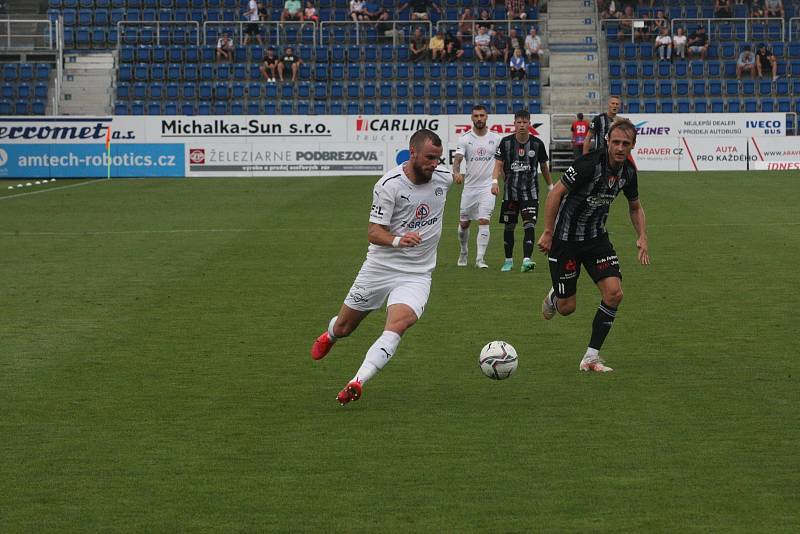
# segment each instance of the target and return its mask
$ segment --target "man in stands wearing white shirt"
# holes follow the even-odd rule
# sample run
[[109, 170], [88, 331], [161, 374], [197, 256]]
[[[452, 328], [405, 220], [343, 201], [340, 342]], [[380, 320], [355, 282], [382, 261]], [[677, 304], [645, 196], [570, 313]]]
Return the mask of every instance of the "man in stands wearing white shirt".
[[421, 317], [429, 296], [432, 272], [435, 268], [438, 244], [441, 236], [446, 195], [452, 183], [452, 173], [439, 165], [443, 149], [441, 140], [435, 132], [423, 128], [414, 133], [409, 141], [410, 160], [386, 173], [374, 186], [368, 232], [369, 246], [366, 258], [338, 314], [330, 320], [327, 330], [316, 339], [311, 350], [312, 359], [319, 360], [326, 356], [336, 341], [351, 334], [369, 313], [387, 303], [387, 316], [383, 332], [368, 350], [360, 367], [353, 378], [337, 396], [337, 400], [342, 406], [361, 397], [364, 383], [375, 376], [395, 354], [402, 335]]
[[525, 51], [529, 61], [538, 61], [544, 53], [541, 43], [541, 39], [537, 34], [536, 28], [531, 28], [529, 35], [525, 39]]
[[[471, 119], [474, 127], [459, 138], [453, 165], [454, 180], [456, 184], [465, 184], [461, 199], [458, 235], [460, 246], [460, 254], [457, 265], [466, 266], [468, 262], [468, 246], [471, 220], [477, 220], [479, 225], [477, 241], [476, 267], [483, 269], [489, 268], [484, 259], [490, 237], [490, 222], [495, 206], [496, 195], [492, 193], [492, 173], [494, 166], [494, 154], [501, 136], [488, 130], [488, 111], [483, 105], [477, 105], [472, 108]], [[466, 159], [466, 175], [461, 173], [461, 163]]]
[[248, 45], [251, 40], [254, 36], [260, 45], [263, 46], [263, 41], [259, 31], [258, 21], [260, 20], [258, 6], [256, 0], [249, 0], [248, 5], [248, 9], [243, 16], [250, 22], [245, 25], [245, 35], [244, 46]]

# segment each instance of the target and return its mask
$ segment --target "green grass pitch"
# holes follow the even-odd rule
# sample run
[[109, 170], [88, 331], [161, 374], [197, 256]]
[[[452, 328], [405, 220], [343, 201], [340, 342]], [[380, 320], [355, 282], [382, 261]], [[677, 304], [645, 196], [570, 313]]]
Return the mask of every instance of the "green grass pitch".
[[[603, 352], [615, 373], [589, 376], [577, 371], [600, 295], [584, 273], [580, 281], [577, 313], [545, 323], [540, 317], [540, 302], [550, 284], [545, 258], [537, 252], [535, 273], [500, 273], [503, 229], [493, 222], [488, 271], [456, 267], [459, 186], [452, 187], [430, 300], [423, 318], [404, 338], [393, 361], [368, 385], [361, 401], [340, 408], [334, 396], [351, 377], [383, 325], [385, 311], [377, 312], [319, 363], [309, 359], [309, 346], [338, 308], [365, 255], [373, 177], [264, 179], [117, 180], [88, 183], [65, 181], [0, 192], [0, 532], [581, 532], [797, 532], [800, 528], [800, 400], [798, 346], [800, 223], [797, 173], [642, 173], [639, 187], [648, 220], [652, 266], [640, 267], [624, 198], [613, 204], [609, 227], [623, 266], [625, 299]], [[494, 338], [510, 341], [521, 355], [518, 373], [502, 383], [484, 378], [476, 364], [481, 346]]]

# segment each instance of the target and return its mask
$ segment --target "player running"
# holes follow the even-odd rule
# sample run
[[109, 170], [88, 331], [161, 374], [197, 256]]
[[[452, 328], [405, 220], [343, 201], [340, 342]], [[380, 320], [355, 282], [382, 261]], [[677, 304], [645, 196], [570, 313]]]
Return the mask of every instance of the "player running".
[[[495, 205], [496, 192], [492, 192], [492, 172], [494, 165], [494, 154], [501, 136], [488, 130], [488, 110], [482, 105], [477, 105], [472, 108], [471, 118], [474, 128], [459, 138], [453, 166], [455, 184], [465, 184], [461, 199], [458, 235], [460, 246], [460, 253], [457, 266], [466, 266], [468, 262], [469, 227], [472, 220], [477, 220], [479, 225], [477, 240], [476, 267], [484, 269], [489, 267], [485, 262], [485, 255], [490, 237], [490, 221]], [[460, 170], [462, 160], [466, 160], [466, 179]]]
[[[597, 115], [592, 119], [588, 133], [584, 141], [583, 148], [583, 155], [588, 154], [591, 150], [605, 147], [608, 133], [611, 125], [614, 121], [621, 105], [621, 100], [619, 96], [610, 95], [607, 106], [607, 112]], [[594, 139], [596, 146], [591, 145]]]
[[387, 303], [387, 316], [383, 333], [368, 350], [361, 366], [353, 378], [336, 397], [342, 406], [361, 397], [363, 384], [377, 374], [394, 355], [402, 335], [421, 317], [429, 296], [432, 272], [436, 265], [437, 248], [441, 235], [446, 195], [452, 183], [452, 175], [447, 169], [438, 166], [443, 150], [440, 136], [429, 130], [423, 129], [414, 133], [410, 140], [410, 160], [389, 171], [374, 185], [368, 232], [369, 247], [366, 258], [338, 314], [330, 320], [327, 331], [318, 337], [311, 349], [312, 359], [319, 360], [326, 356], [336, 341], [351, 334], [367, 314]]
[[610, 126], [607, 148], [596, 150], [577, 159], [564, 173], [547, 198], [544, 214], [544, 229], [538, 243], [539, 248], [548, 255], [552, 285], [542, 304], [543, 317], [549, 321], [555, 314], [568, 315], [575, 311], [577, 284], [582, 264], [600, 290], [601, 302], [593, 320], [590, 342], [578, 368], [583, 371], [608, 372], [613, 370], [600, 358], [599, 351], [612, 326], [623, 297], [618, 257], [609, 239], [605, 224], [611, 204], [621, 190], [628, 200], [630, 219], [638, 235], [636, 243], [639, 261], [645, 266], [650, 263], [644, 210], [639, 200], [637, 171], [628, 157], [636, 142], [636, 128], [628, 119], [619, 119]]
[[553, 189], [552, 181], [547, 162], [548, 156], [544, 143], [538, 138], [530, 134], [530, 114], [526, 109], [515, 112], [514, 121], [516, 133], [502, 138], [495, 154], [495, 161], [492, 177], [492, 193], [497, 194], [499, 190], [498, 181], [501, 173], [504, 177], [504, 195], [501, 211], [500, 222], [504, 224], [504, 237], [505, 259], [500, 271], [507, 272], [513, 269], [514, 232], [520, 213], [522, 217], [524, 231], [522, 272], [532, 271], [535, 267], [535, 263], [531, 258], [534, 249], [535, 235], [535, 228], [538, 212], [538, 172], [540, 168], [549, 190]]

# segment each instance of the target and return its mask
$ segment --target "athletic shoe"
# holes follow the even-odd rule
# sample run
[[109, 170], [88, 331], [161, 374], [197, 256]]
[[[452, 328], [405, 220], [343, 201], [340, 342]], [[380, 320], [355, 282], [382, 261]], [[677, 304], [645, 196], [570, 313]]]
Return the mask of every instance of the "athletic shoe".
[[483, 259], [476, 259], [476, 265], [475, 263], [476, 268], [481, 269], [488, 269], [488, 265], [486, 263]]
[[552, 302], [552, 297], [555, 290], [551, 287], [549, 291], [544, 299], [542, 303], [542, 312], [545, 320], [549, 320], [553, 318], [556, 313], [556, 309]]
[[326, 331], [316, 339], [311, 349], [311, 355], [313, 360], [319, 360], [323, 358], [327, 355], [334, 343], [331, 339], [327, 331]]
[[457, 262], [457, 266], [462, 267], [467, 266], [468, 262], [468, 258], [466, 254], [461, 254]]
[[505, 260], [501, 268], [501, 272], [510, 272], [513, 268], [513, 261], [507, 260]]
[[360, 382], [356, 381], [351, 381], [337, 396], [337, 401], [343, 406], [348, 403], [352, 401], [357, 401], [361, 397], [362, 391], [362, 386]]
[[605, 361], [598, 357], [592, 357], [590, 358], [584, 357], [581, 362], [579, 368], [582, 371], [591, 371], [600, 373], [604, 373], [613, 371], [613, 369], [605, 365]]
[[521, 272], [524, 272], [533, 271], [535, 267], [535, 262], [529, 259], [527, 260], [523, 260], [523, 262], [521, 268]]

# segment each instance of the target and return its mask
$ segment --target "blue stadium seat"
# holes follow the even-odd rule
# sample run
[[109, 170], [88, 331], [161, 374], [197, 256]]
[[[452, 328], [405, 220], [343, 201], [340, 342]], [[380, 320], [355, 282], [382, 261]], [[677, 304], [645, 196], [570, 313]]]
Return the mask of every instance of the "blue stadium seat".
[[708, 111], [708, 106], [706, 100], [703, 99], [694, 101], [693, 110], [696, 113], [707, 113]]
[[710, 101], [710, 109], [711, 113], [725, 113], [725, 103], [724, 99], [720, 98], [712, 98]]
[[659, 103], [659, 111], [662, 113], [673, 113], [674, 109], [674, 105], [672, 100], [661, 100]]
[[730, 113], [737, 113], [741, 112], [741, 104], [738, 98], [734, 99], [726, 99], [727, 105], [727, 111]]

